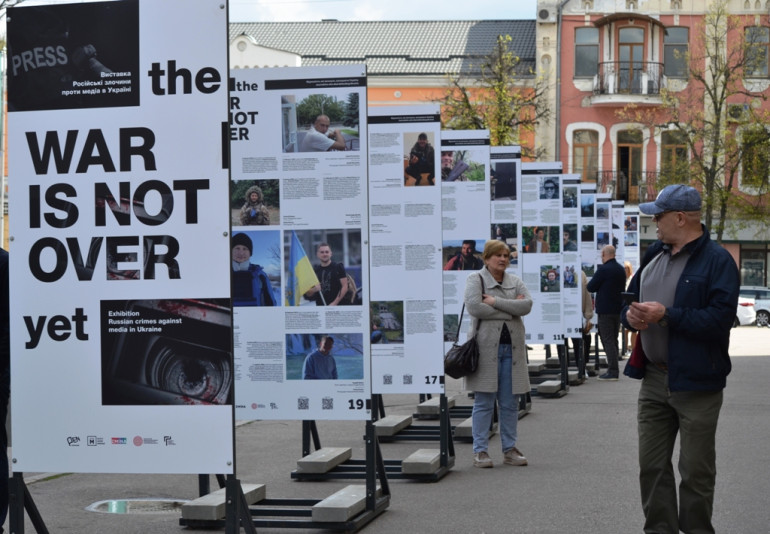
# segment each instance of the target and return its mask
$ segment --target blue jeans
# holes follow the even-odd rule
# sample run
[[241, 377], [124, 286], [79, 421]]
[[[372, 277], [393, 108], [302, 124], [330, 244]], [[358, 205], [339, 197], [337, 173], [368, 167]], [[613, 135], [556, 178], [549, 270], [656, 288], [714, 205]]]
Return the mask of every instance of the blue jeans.
[[495, 402], [497, 399], [499, 413], [498, 414], [499, 428], [503, 452], [516, 446], [517, 438], [518, 408], [518, 395], [513, 395], [512, 378], [512, 346], [500, 344], [498, 351], [498, 368], [497, 373], [498, 379], [497, 392], [475, 392], [472, 419], [473, 451], [475, 453], [488, 450], [489, 440], [489, 432], [492, 422]]

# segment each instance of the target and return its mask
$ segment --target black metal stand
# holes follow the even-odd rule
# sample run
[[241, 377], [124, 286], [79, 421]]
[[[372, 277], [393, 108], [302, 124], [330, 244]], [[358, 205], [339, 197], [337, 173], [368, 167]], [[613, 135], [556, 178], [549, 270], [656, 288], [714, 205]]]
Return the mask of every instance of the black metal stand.
[[[372, 456], [378, 459], [377, 468], [382, 477], [394, 479], [407, 479], [423, 481], [436, 481], [445, 476], [454, 465], [454, 446], [446, 396], [441, 394], [439, 412], [439, 425], [425, 425], [416, 427], [411, 425], [394, 436], [377, 436], [374, 422], [385, 416], [384, 405], [381, 395], [375, 394], [372, 399], [373, 409], [373, 421], [367, 421], [367, 447], [371, 445], [374, 449]], [[403, 473], [401, 460], [384, 460], [381, 455], [380, 442], [394, 441], [402, 434], [401, 439], [419, 441], [439, 440], [440, 461], [439, 468], [436, 472], [428, 474], [415, 474]], [[361, 479], [368, 475], [369, 461], [351, 459], [324, 473], [307, 473], [296, 470], [291, 473], [292, 479], [314, 481], [336, 479]], [[311, 454], [310, 443], [312, 437], [314, 450], [321, 448], [315, 421], [303, 421], [302, 453], [303, 457]], [[370, 427], [373, 435], [369, 436]]]
[[233, 475], [228, 475], [226, 485], [226, 507], [225, 530], [226, 534], [239, 534], [242, 527], [247, 534], [256, 534], [257, 531], [252, 520], [249, 506], [246, 500], [239, 480]]
[[24, 511], [26, 511], [35, 529], [38, 534], [48, 534], [48, 530], [29, 492], [23, 477], [23, 473], [15, 472], [9, 480], [9, 525], [10, 531], [14, 534], [23, 534], [25, 529]]
[[[367, 421], [366, 437], [366, 457], [364, 477], [366, 482], [366, 503], [364, 511], [346, 521], [317, 521], [312, 519], [312, 507], [322, 501], [318, 499], [264, 499], [252, 505], [247, 504], [239, 481], [233, 476], [228, 476], [226, 483], [227, 514], [224, 520], [198, 520], [180, 519], [180, 525], [192, 528], [226, 528], [226, 534], [237, 534], [240, 528], [246, 529], [247, 533], [256, 533], [256, 528], [290, 528], [336, 530], [347, 532], [355, 532], [361, 529], [389, 506], [390, 492], [388, 481], [379, 451], [374, 428], [371, 421]], [[320, 443], [314, 421], [303, 421], [303, 449], [310, 446], [311, 435], [320, 449]], [[200, 482], [202, 489], [209, 482]], [[220, 475], [216, 476], [221, 483]]]
[[[552, 368], [543, 370], [536, 374], [530, 374], [530, 382], [534, 385], [532, 395], [548, 397], [561, 397], [566, 395], [569, 391], [568, 357], [566, 345], [557, 346], [557, 353], [559, 364], [558, 370]], [[558, 391], [543, 393], [537, 386], [549, 379], [540, 375], [549, 375], [558, 374], [560, 385]], [[545, 345], [546, 361], [550, 360], [551, 354], [551, 345]]]

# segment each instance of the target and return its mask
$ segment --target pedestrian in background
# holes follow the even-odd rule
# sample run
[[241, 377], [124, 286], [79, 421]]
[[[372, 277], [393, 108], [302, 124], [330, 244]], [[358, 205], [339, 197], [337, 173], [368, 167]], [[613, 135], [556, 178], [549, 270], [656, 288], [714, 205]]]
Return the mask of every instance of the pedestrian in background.
[[607, 245], [602, 248], [601, 254], [602, 262], [587, 286], [588, 291], [596, 294], [595, 307], [598, 318], [597, 324], [601, 341], [607, 357], [608, 372], [599, 376], [599, 380], [619, 380], [619, 369], [618, 364], [619, 358], [618, 337], [620, 325], [620, 313], [623, 306], [622, 293], [626, 286], [625, 271], [615, 258], [615, 248], [611, 245]]

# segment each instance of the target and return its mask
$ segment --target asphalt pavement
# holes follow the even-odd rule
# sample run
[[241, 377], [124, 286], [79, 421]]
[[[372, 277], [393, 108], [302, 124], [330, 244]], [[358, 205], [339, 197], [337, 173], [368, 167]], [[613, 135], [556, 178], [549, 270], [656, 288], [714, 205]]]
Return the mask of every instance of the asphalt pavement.
[[[455, 466], [436, 483], [389, 479], [390, 506], [361, 530], [368, 534], [413, 533], [620, 534], [641, 532], [643, 522], [637, 480], [635, 412], [639, 382], [623, 377], [618, 382], [602, 382], [592, 377], [560, 398], [533, 398], [531, 411], [519, 421], [519, 447], [529, 460], [528, 467], [503, 466], [499, 435], [492, 438], [489, 451], [496, 465], [493, 469], [474, 469], [470, 443], [455, 443]], [[732, 329], [731, 350], [734, 371], [729, 377], [717, 435], [717, 482], [714, 523], [717, 533], [754, 533], [770, 531], [770, 479], [765, 461], [770, 439], [770, 329], [749, 326]], [[29, 473], [24, 479], [50, 533], [126, 533], [213, 532], [179, 526], [179, 510], [161, 512], [99, 513], [86, 508], [102, 500], [149, 499], [187, 500], [197, 497], [199, 479], [192, 475], [55, 474]], [[296, 481], [290, 475], [301, 455], [301, 423], [297, 421], [254, 421], [236, 426], [237, 477], [244, 483], [266, 484], [269, 499], [323, 499], [348, 484], [364, 484], [359, 480]], [[318, 421], [318, 429], [323, 447], [353, 447], [353, 459], [364, 459], [364, 422]], [[380, 445], [384, 459], [402, 459], [419, 448], [438, 448], [438, 442], [397, 441]], [[414, 395], [397, 395], [384, 397], [386, 414], [414, 414], [418, 400]], [[472, 404], [460, 381], [448, 379], [447, 396], [460, 395], [460, 403]], [[323, 532], [327, 530], [259, 528], [257, 532]], [[531, 362], [544, 358], [541, 346], [530, 353]], [[27, 516], [25, 532], [36, 532]]]

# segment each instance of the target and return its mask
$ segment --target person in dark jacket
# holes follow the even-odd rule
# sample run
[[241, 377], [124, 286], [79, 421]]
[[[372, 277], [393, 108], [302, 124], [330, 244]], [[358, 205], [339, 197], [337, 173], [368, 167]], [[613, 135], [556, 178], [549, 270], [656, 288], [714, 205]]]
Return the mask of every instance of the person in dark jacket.
[[[635, 349], [624, 372], [628, 377], [643, 378], [638, 403], [639, 464], [642, 505], [645, 517], [644, 532], [714, 532], [712, 521], [716, 470], [715, 435], [725, 387], [731, 364], [728, 352], [730, 333], [738, 300], [740, 280], [736, 262], [726, 250], [710, 239], [708, 230], [700, 221], [701, 197], [697, 190], [684, 184], [664, 187], [654, 202], [639, 205], [641, 212], [653, 216], [659, 241], [650, 246], [628, 288], [639, 300], [625, 307], [622, 313], [623, 324], [639, 333]], [[678, 497], [672, 459], [678, 433], [680, 450], [678, 466], [681, 479]]]
[[244, 233], [237, 233], [232, 237], [231, 244], [232, 266], [233, 272], [231, 277], [233, 306], [278, 306], [277, 300], [274, 295], [271, 283], [267, 274], [260, 265], [251, 263], [250, 259], [253, 253], [253, 243], [250, 237]]
[[623, 306], [622, 293], [625, 289], [626, 278], [623, 266], [619, 264], [615, 258], [615, 248], [611, 245], [607, 245], [602, 248], [601, 256], [603, 263], [599, 267], [587, 286], [589, 292], [596, 293], [595, 307], [598, 318], [598, 331], [607, 357], [608, 371], [599, 377], [600, 380], [618, 380], [619, 376], [618, 360], [619, 356], [618, 339], [620, 324], [620, 313]]
[[426, 133], [420, 133], [417, 141], [410, 151], [409, 160], [409, 164], [405, 170], [405, 174], [415, 179], [415, 185], [420, 186], [423, 174], [427, 174], [427, 180], [430, 185], [434, 185], [435, 169], [435, 152], [434, 148], [428, 141], [428, 137]]

